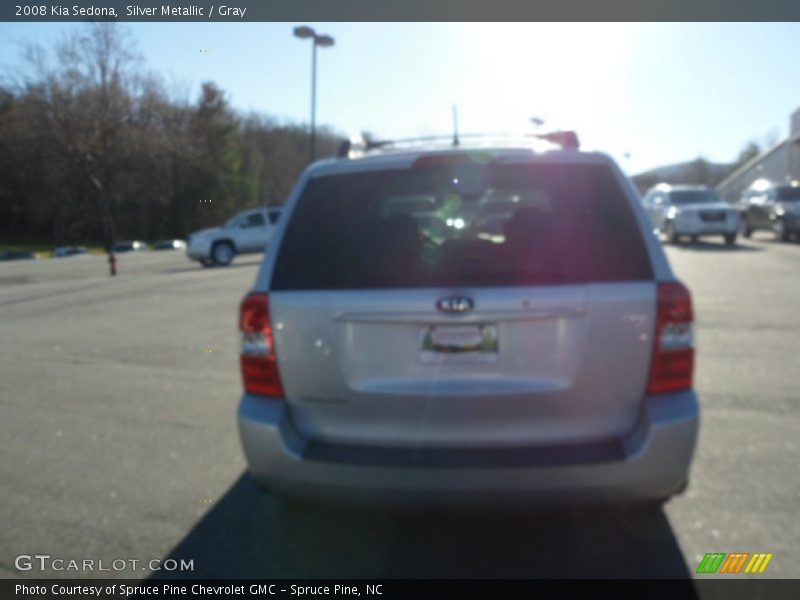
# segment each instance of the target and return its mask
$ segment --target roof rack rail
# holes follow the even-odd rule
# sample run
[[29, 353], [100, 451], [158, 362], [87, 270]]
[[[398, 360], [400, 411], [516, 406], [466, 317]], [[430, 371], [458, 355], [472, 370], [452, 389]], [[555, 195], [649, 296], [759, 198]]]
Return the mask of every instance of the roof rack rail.
[[438, 135], [396, 139], [392, 140], [367, 140], [360, 136], [353, 136], [349, 139], [342, 142], [339, 147], [338, 158], [357, 158], [372, 150], [390, 147], [438, 142], [448, 142], [451, 147], [459, 147], [461, 139], [517, 139], [538, 139], [546, 141], [565, 149], [580, 149], [579, 140], [575, 131], [556, 131], [543, 134], [520, 134], [516, 135], [505, 133], [476, 133], [460, 134], [456, 137], [449, 135]]

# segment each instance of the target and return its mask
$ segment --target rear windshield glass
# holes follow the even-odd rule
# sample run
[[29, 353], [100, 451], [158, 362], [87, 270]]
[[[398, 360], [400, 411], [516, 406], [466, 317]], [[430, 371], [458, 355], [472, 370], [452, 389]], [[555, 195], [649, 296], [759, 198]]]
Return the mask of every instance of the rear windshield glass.
[[718, 196], [712, 191], [708, 190], [699, 190], [695, 191], [674, 191], [670, 193], [670, 199], [673, 204], [679, 205], [710, 203], [719, 202], [720, 200]]
[[784, 201], [795, 201], [800, 200], [800, 187], [794, 186], [790, 187], [782, 187], [776, 189], [778, 199]]
[[326, 176], [310, 180], [292, 214], [279, 251], [271, 285], [272, 290], [355, 289], [455, 286], [506, 286], [639, 280], [652, 278], [647, 251], [627, 198], [610, 169], [601, 165], [561, 164], [497, 165], [469, 161], [463, 164], [417, 166], [410, 169]]

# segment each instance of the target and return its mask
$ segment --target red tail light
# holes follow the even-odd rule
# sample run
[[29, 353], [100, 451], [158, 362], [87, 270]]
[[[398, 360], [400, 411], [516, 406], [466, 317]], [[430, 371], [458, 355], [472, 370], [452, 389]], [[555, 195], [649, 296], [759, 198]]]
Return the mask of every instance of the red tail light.
[[263, 293], [252, 293], [244, 298], [240, 307], [239, 327], [241, 334], [241, 352], [240, 361], [245, 392], [253, 394], [282, 398], [284, 395], [279, 374], [270, 319], [268, 294]]
[[659, 283], [658, 290], [658, 301], [654, 348], [647, 393], [651, 395], [691, 389], [693, 381], [694, 359], [693, 314], [691, 296], [687, 288], [679, 282]]

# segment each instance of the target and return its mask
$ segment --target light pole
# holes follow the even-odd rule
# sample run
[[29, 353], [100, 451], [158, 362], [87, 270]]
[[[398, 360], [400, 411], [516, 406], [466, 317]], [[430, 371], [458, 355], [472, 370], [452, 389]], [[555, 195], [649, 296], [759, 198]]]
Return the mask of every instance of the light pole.
[[328, 35], [317, 34], [313, 28], [306, 26], [294, 27], [294, 35], [301, 39], [312, 39], [312, 81], [311, 104], [311, 121], [310, 144], [310, 159], [312, 162], [315, 158], [316, 116], [316, 51], [318, 46], [325, 47], [329, 47], [334, 45], [334, 38]]

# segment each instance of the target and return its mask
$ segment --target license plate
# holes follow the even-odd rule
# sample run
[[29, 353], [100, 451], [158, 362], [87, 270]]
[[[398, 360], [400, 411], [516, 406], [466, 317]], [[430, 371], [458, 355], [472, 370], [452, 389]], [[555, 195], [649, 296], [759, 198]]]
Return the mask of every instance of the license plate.
[[494, 324], [481, 324], [477, 325], [441, 325], [425, 327], [420, 332], [420, 361], [424, 363], [456, 362], [455, 363], [493, 362], [497, 360], [499, 344], [498, 337], [498, 327]]

